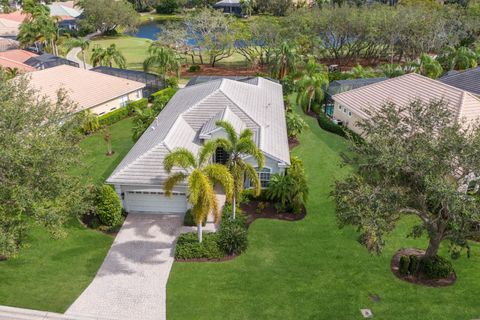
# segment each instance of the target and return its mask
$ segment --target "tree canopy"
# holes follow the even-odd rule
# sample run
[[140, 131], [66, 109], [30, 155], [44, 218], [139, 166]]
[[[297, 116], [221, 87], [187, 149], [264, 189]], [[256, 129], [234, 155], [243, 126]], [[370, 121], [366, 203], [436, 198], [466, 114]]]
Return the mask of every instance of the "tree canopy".
[[125, 0], [119, 0], [115, 1], [107, 0], [80, 0], [78, 4], [84, 9], [84, 12], [87, 22], [93, 26], [95, 30], [98, 30], [103, 33], [111, 32], [112, 31], [119, 27], [126, 29], [135, 29], [139, 23], [139, 15], [135, 10], [132, 4]]
[[364, 133], [365, 141], [353, 144], [354, 155], [349, 158], [356, 171], [345, 180], [336, 182], [336, 187], [333, 195], [336, 201], [338, 222], [340, 226], [351, 225], [357, 226], [362, 235], [362, 242], [370, 251], [380, 252], [384, 245], [385, 234], [393, 230], [402, 215], [415, 215], [418, 219], [418, 224], [410, 231], [413, 236], [427, 235], [430, 241], [425, 256], [435, 256], [442, 241], [449, 239], [453, 252], [458, 253], [460, 248], [468, 248], [468, 240], [470, 236], [480, 233], [480, 201], [468, 191], [478, 178], [474, 175], [480, 173], [480, 127], [478, 123], [472, 124], [466, 128], [463, 120], [457, 121], [446, 103], [442, 101], [433, 101], [426, 103], [417, 100], [405, 106], [387, 104], [378, 111], [371, 113], [371, 118], [358, 124]]

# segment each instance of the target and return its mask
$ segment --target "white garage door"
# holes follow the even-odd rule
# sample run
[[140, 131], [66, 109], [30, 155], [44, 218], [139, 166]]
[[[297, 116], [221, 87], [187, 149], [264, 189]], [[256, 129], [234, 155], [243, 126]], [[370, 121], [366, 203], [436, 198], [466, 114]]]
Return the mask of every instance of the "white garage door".
[[185, 194], [175, 193], [168, 197], [162, 193], [158, 192], [130, 191], [125, 192], [125, 204], [128, 212], [145, 212], [162, 214], [163, 213], [185, 213], [187, 209], [187, 202]]

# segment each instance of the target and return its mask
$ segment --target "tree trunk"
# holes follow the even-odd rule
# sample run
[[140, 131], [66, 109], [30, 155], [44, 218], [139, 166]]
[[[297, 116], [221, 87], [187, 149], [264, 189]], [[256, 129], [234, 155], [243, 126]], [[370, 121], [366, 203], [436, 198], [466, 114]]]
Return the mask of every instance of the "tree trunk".
[[429, 245], [425, 253], [425, 257], [431, 257], [436, 256], [441, 242], [443, 237], [443, 233], [442, 232], [438, 232], [438, 233], [429, 239]]
[[203, 225], [202, 227], [202, 222], [201, 222], [197, 224], [197, 231], [198, 239], [199, 243], [202, 243], [202, 237], [203, 233], [202, 229]]
[[232, 210], [233, 208], [232, 217], [234, 221], [236, 217], [236, 194], [234, 191], [233, 195], [232, 208], [233, 206]]
[[85, 53], [83, 49], [82, 52], [82, 56], [83, 66], [85, 70], [86, 68]]
[[309, 112], [311, 112], [311, 108], [312, 98], [309, 98], [308, 111]]

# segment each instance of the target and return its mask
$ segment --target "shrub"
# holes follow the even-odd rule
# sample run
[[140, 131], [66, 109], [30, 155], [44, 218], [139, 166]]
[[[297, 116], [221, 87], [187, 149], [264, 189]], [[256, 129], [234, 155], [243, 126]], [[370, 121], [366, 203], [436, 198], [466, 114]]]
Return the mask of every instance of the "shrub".
[[231, 204], [225, 204], [222, 214], [220, 229], [227, 225], [236, 224], [244, 228], [247, 228], [247, 218], [241, 209], [237, 207], [236, 215], [236, 219], [234, 221], [232, 218], [233, 213], [232, 206]]
[[97, 194], [95, 201], [95, 207], [96, 213], [102, 224], [112, 227], [120, 224], [122, 219], [122, 208], [120, 200], [113, 188], [108, 185], [103, 185], [98, 189]]
[[128, 103], [126, 107], [128, 110], [128, 115], [130, 116], [134, 114], [136, 109], [143, 110], [145, 110], [148, 106], [148, 100], [145, 98], [143, 98], [136, 101], [132, 101]]
[[228, 224], [224, 224], [219, 232], [218, 239], [219, 246], [225, 253], [229, 255], [242, 253], [246, 249], [248, 241], [246, 228], [242, 226], [234, 221], [232, 221]]
[[321, 113], [318, 116], [318, 122], [321, 128], [325, 130], [338, 135], [345, 138], [349, 137], [354, 141], [358, 143], [363, 141], [363, 138], [359, 135], [349, 129], [345, 127], [343, 127], [332, 122], [325, 114]]
[[400, 274], [405, 275], [409, 274], [410, 258], [409, 256], [402, 256], [400, 257], [399, 266], [399, 270]]
[[307, 129], [307, 124], [299, 114], [295, 112], [287, 112], [286, 115], [286, 119], [288, 136], [294, 138], [298, 137], [303, 131], [306, 127]]
[[410, 275], [414, 275], [417, 274], [419, 266], [419, 260], [418, 256], [414, 255], [410, 255], [409, 260], [410, 258], [410, 263], [408, 269], [408, 271]]
[[[196, 226], [196, 223], [191, 213], [191, 209], [188, 209], [185, 214], [184, 219], [184, 226]], [[206, 225], [206, 220], [201, 224], [204, 226]]]
[[178, 8], [177, 0], [161, 0], [158, 3], [157, 7], [156, 5], [156, 12], [159, 14], [172, 14], [179, 9]]
[[279, 81], [282, 86], [283, 90], [283, 94], [287, 96], [291, 94], [295, 91], [295, 83], [293, 79], [290, 77], [288, 76]]
[[251, 189], [245, 189], [244, 191], [243, 189], [240, 199], [240, 203], [245, 203], [251, 201], [264, 201], [268, 200], [267, 195], [266, 197], [266, 193], [263, 189], [261, 192], [258, 196], [255, 194], [255, 190]]
[[82, 120], [82, 126], [81, 128], [84, 134], [90, 134], [95, 132], [96, 131], [100, 128], [100, 124], [98, 118], [98, 116], [88, 109], [82, 112], [78, 115]]
[[101, 116], [98, 119], [100, 126], [106, 126], [111, 125], [115, 123], [128, 117], [129, 113], [128, 109], [124, 107], [118, 109]]
[[201, 69], [202, 68], [198, 65], [191, 65], [188, 70], [188, 72], [199, 72]]
[[178, 89], [178, 79], [175, 77], [172, 77], [165, 79], [165, 85], [170, 88], [177, 89]]
[[181, 234], [178, 239], [176, 246], [175, 257], [177, 259], [194, 259], [198, 258], [216, 259], [221, 258], [225, 255], [218, 245], [218, 235], [215, 233], [204, 233], [202, 243], [198, 242], [197, 234], [193, 232], [189, 233]]
[[421, 270], [427, 278], [431, 279], [435, 279], [446, 278], [454, 271], [451, 262], [446, 259], [440, 256], [435, 256], [433, 257], [423, 257], [420, 262], [420, 266]]
[[176, 92], [177, 90], [178, 89], [169, 87], [158, 91], [153, 94], [152, 93], [153, 104], [152, 109], [154, 110], [155, 114], [157, 114], [163, 110], [163, 109], [173, 96]]

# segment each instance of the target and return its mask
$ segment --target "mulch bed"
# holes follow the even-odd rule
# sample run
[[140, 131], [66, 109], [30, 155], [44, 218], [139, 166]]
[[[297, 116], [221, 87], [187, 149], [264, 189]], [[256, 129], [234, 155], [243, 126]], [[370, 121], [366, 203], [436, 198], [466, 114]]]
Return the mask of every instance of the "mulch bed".
[[193, 77], [201, 75], [204, 76], [254, 76], [258, 73], [264, 73], [267, 71], [265, 68], [261, 68], [229, 67], [219, 65], [214, 67], [207, 65], [201, 65], [201, 70], [197, 72], [189, 72], [187, 66], [182, 66], [181, 71], [181, 76], [189, 77]]
[[93, 214], [85, 214], [81, 216], [80, 221], [84, 226], [88, 228], [114, 237], [118, 234], [119, 230], [111, 230], [107, 229], [97, 228], [92, 227], [93, 223], [93, 221], [95, 218]]
[[295, 138], [291, 137], [288, 138], [289, 149], [291, 150], [300, 144], [299, 140]]
[[434, 287], [443, 287], [452, 285], [456, 280], [456, 274], [453, 272], [448, 278], [440, 279], [428, 279], [424, 277], [421, 273], [417, 275], [404, 275], [400, 274], [399, 269], [399, 264], [401, 256], [407, 256], [414, 255], [420, 258], [425, 254], [425, 251], [419, 249], [411, 248], [403, 248], [396, 252], [391, 261], [391, 269], [395, 276], [400, 279], [405, 281], [419, 285]]
[[[274, 203], [270, 202], [258, 201], [250, 201], [250, 202], [239, 205], [241, 209], [247, 217], [247, 225], [249, 225], [254, 221], [261, 218], [274, 219], [288, 221], [298, 221], [304, 219], [306, 215], [306, 210], [304, 207], [302, 213], [298, 214], [290, 213], [279, 212], [275, 207]], [[261, 202], [265, 204], [265, 208], [263, 209], [261, 213], [257, 213], [257, 207]]]

